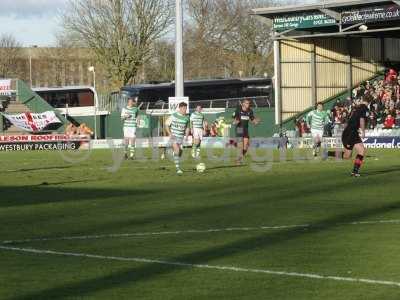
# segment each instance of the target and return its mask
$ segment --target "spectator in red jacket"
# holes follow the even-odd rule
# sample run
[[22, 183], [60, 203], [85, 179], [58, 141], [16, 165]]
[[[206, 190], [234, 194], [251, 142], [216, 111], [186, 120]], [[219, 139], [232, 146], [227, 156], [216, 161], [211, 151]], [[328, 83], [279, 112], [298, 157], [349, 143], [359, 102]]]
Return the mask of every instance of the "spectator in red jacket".
[[386, 118], [384, 124], [384, 128], [387, 129], [391, 129], [395, 127], [395, 119], [390, 113]]
[[392, 84], [392, 83], [396, 83], [397, 81], [397, 73], [394, 69], [390, 69], [387, 74], [386, 78], [386, 82]]

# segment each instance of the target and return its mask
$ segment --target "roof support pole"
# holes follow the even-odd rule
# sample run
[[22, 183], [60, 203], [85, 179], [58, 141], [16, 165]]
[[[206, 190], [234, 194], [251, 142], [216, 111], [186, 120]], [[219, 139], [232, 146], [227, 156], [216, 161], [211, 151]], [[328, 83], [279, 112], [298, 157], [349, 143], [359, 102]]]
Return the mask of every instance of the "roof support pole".
[[385, 38], [383, 37], [380, 38], [381, 48], [381, 65], [384, 66], [386, 61], [386, 51]]
[[365, 25], [365, 23], [359, 23], [355, 24], [345, 28], [342, 27], [341, 31], [343, 32], [348, 31], [352, 29], [357, 28], [363, 25]]
[[351, 40], [348, 38], [346, 38], [347, 50], [347, 83], [348, 97], [352, 97], [353, 78], [353, 74], [352, 57], [351, 44]]
[[317, 102], [317, 77], [316, 58], [316, 45], [314, 39], [312, 42], [311, 48], [312, 46], [311, 53], [311, 65], [310, 63], [311, 71], [311, 79], [312, 97], [312, 102], [313, 106], [316, 106]]
[[274, 85], [275, 107], [275, 119], [276, 125], [280, 125], [282, 120], [282, 106], [281, 85], [281, 42], [277, 40], [274, 40]]

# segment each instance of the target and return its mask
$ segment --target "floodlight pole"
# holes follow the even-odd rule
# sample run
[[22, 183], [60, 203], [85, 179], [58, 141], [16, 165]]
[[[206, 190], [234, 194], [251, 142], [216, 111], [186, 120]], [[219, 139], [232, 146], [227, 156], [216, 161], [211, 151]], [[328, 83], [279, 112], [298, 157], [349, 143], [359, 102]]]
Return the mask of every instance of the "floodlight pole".
[[36, 48], [39, 46], [35, 45], [31, 45], [30, 47], [29, 45], [29, 75], [30, 83], [30, 87], [31, 89], [33, 85], [32, 72], [32, 48]]
[[282, 120], [281, 91], [281, 50], [280, 41], [275, 39], [274, 42], [273, 49], [274, 47], [274, 81], [275, 107], [275, 121], [276, 125], [281, 125]]
[[183, 53], [183, 11], [182, 0], [176, 0], [176, 22], [175, 37], [176, 41], [175, 50], [175, 97], [184, 97], [184, 76]]
[[93, 74], [93, 80], [94, 98], [94, 138], [96, 141], [98, 137], [97, 130], [97, 111], [98, 103], [96, 87], [96, 75], [95, 68], [94, 66], [90, 66], [87, 70]]

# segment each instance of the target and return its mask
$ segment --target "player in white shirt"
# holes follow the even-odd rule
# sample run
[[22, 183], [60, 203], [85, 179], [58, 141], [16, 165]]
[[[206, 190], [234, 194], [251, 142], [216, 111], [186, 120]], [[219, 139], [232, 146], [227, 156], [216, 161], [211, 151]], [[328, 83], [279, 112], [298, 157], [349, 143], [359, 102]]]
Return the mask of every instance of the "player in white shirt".
[[121, 112], [121, 118], [123, 122], [124, 141], [125, 149], [125, 159], [131, 158], [129, 159], [134, 159], [135, 153], [136, 131], [137, 127], [137, 119], [139, 111], [137, 107], [137, 98], [129, 98], [128, 100], [127, 107], [123, 108]]
[[203, 139], [205, 128], [205, 118], [203, 113], [202, 112], [202, 108], [199, 104], [196, 108], [195, 112], [192, 113], [190, 117], [190, 123], [192, 131], [193, 138], [192, 155], [193, 158], [199, 158], [200, 156], [200, 149], [201, 143]]

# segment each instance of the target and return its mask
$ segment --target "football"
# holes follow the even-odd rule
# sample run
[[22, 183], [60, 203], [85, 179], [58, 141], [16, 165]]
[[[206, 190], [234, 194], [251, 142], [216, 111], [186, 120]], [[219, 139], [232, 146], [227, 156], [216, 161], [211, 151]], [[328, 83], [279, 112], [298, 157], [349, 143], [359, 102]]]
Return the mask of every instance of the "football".
[[197, 172], [202, 173], [206, 170], [206, 165], [203, 163], [199, 163], [196, 167]]

